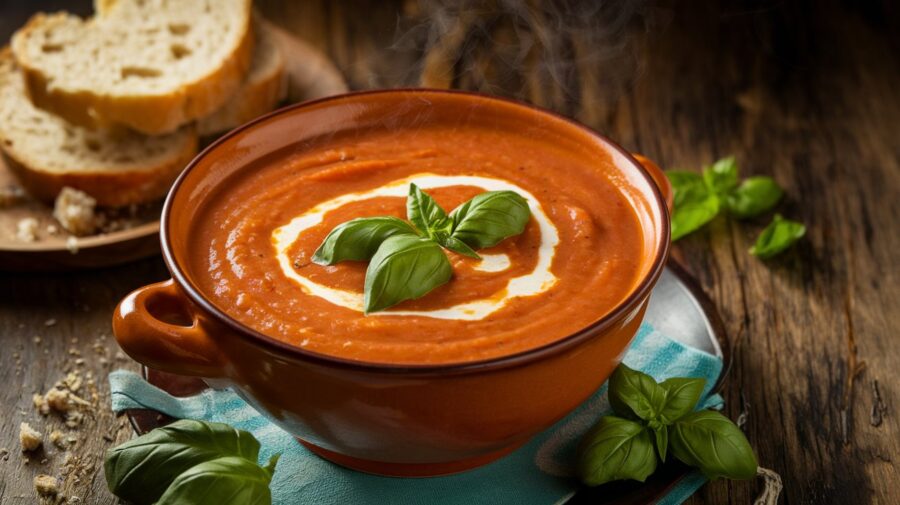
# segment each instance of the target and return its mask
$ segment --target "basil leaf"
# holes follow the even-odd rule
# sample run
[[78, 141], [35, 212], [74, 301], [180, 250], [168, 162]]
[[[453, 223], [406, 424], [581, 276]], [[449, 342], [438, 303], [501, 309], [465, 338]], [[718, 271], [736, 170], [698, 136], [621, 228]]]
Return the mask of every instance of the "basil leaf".
[[406, 221], [393, 217], [372, 217], [354, 219], [341, 224], [334, 228], [326, 237], [313, 256], [312, 262], [322, 265], [330, 265], [347, 260], [365, 261], [370, 259], [384, 240], [398, 234], [416, 234], [415, 230]]
[[673, 188], [675, 209], [687, 203], [705, 199], [709, 193], [709, 190], [705, 183], [701, 174], [694, 172], [686, 171], [670, 170], [665, 172]]
[[506, 238], [522, 233], [530, 218], [530, 210], [527, 200], [513, 191], [491, 191], [477, 195], [454, 210], [450, 216], [452, 220], [452, 237], [461, 241], [472, 248], [477, 249], [492, 247]]
[[708, 185], [700, 174], [694, 172], [673, 170], [666, 172], [667, 177], [672, 185], [674, 194], [674, 211], [672, 217], [672, 241], [675, 241], [703, 226], [718, 215], [720, 208], [720, 199]]
[[155, 430], [107, 451], [104, 466], [104, 471], [110, 491], [121, 498], [139, 504], [154, 503], [167, 487], [179, 474], [200, 463], [224, 456], [234, 456], [257, 462], [260, 444], [249, 432], [237, 430], [223, 423], [211, 423], [189, 420], [181, 420]]
[[757, 216], [770, 210], [779, 202], [783, 195], [783, 191], [773, 178], [766, 176], [754, 176], [746, 179], [733, 191], [727, 196], [726, 201], [730, 213], [739, 218], [747, 218]]
[[697, 467], [710, 479], [721, 477], [733, 479], [749, 479], [755, 477], [757, 469], [757, 460], [747, 439], [738, 427], [721, 413], [705, 410], [689, 414], [678, 420], [670, 429], [670, 446], [673, 455], [686, 464]]
[[675, 241], [705, 225], [718, 215], [720, 208], [720, 202], [718, 197], [712, 192], [707, 192], [705, 196], [701, 199], [685, 202], [680, 206], [676, 205], [672, 217], [672, 227], [671, 231], [672, 241]]
[[615, 413], [626, 418], [641, 419], [646, 421], [655, 420], [665, 401], [665, 390], [658, 385], [652, 377], [639, 371], [631, 369], [623, 363], [616, 368], [609, 380], [608, 394], [610, 403]]
[[579, 445], [577, 469], [580, 480], [591, 487], [615, 480], [628, 479], [643, 481], [655, 471], [657, 465], [656, 454], [648, 430], [636, 422], [613, 416], [604, 416], [584, 437]]
[[666, 462], [668, 443], [668, 427], [664, 425], [661, 425], [653, 429], [657, 450], [661, 461]]
[[665, 391], [665, 400], [661, 409], [658, 414], [661, 422], [665, 424], [671, 424], [680, 418], [694, 410], [703, 392], [706, 382], [704, 378], [671, 378], [660, 383], [660, 387]]
[[423, 234], [433, 238], [435, 230], [444, 229], [448, 232], [452, 224], [443, 208], [436, 203], [433, 198], [424, 192], [414, 184], [410, 184], [409, 194], [407, 200], [407, 217], [418, 229]]
[[405, 300], [414, 299], [423, 296], [435, 288], [449, 281], [452, 275], [452, 268], [447, 257], [439, 245], [430, 239], [405, 234], [390, 237], [383, 242], [372, 258], [368, 267], [365, 280], [365, 295], [364, 302], [366, 314], [382, 310]]
[[466, 244], [457, 238], [451, 236], [445, 238], [441, 243], [442, 246], [452, 251], [462, 255], [478, 259], [480, 259], [480, 256]]
[[772, 222], [763, 230], [753, 246], [749, 250], [750, 253], [762, 259], [767, 259], [773, 257], [782, 252], [795, 243], [806, 234], [806, 227], [801, 223], [795, 221], [784, 219], [780, 214], [776, 214]]
[[[240, 457], [228, 456], [201, 463], [187, 470], [176, 478], [158, 501], [156, 505], [271, 505], [272, 498], [269, 486], [272, 476], [272, 471], [261, 467], [255, 462]], [[274, 468], [274, 462], [270, 461], [269, 467]]]
[[718, 161], [703, 170], [703, 178], [706, 185], [712, 192], [718, 195], [725, 195], [734, 189], [738, 184], [738, 166], [733, 156]]

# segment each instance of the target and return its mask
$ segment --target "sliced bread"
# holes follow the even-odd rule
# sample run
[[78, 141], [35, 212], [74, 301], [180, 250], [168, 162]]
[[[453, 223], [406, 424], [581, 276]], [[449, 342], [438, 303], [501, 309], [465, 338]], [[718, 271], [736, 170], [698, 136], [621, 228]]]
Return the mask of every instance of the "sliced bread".
[[92, 130], [76, 126], [31, 104], [25, 92], [22, 75], [8, 49], [0, 51], [0, 148], [7, 164], [28, 191], [44, 201], [52, 202], [63, 187], [68, 186], [86, 192], [104, 206], [120, 206], [156, 200], [164, 195], [177, 175], [197, 152], [197, 137], [193, 126], [187, 126], [165, 136], [150, 137], [129, 131], [114, 131]]
[[27, 90], [34, 104], [79, 125], [104, 127], [121, 124], [147, 134], [165, 134], [217, 110], [238, 90], [250, 65], [253, 43], [250, 0], [105, 0], [98, 2], [102, 13], [87, 20], [66, 13], [37, 14], [13, 36], [12, 51], [25, 74]]
[[255, 40], [253, 57], [251, 67], [240, 89], [230, 97], [224, 106], [209, 116], [199, 120], [197, 124], [199, 136], [206, 137], [225, 132], [273, 110], [286, 97], [287, 87], [284, 58], [275, 39], [275, 34], [270, 24], [258, 15], [254, 15], [254, 32]]

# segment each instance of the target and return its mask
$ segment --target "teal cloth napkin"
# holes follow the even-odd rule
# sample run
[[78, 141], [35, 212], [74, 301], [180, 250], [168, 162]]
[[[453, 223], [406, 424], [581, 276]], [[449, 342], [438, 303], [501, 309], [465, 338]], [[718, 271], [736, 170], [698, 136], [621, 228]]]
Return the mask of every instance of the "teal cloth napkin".
[[[109, 375], [113, 411], [118, 412], [132, 408], [150, 408], [174, 417], [223, 422], [252, 433], [262, 444], [261, 461], [266, 461], [273, 453], [282, 453], [272, 484], [273, 502], [278, 505], [308, 504], [374, 504], [421, 505], [461, 504], [470, 505], [512, 503], [519, 505], [550, 505], [564, 502], [576, 492], [578, 485], [573, 476], [574, 454], [578, 439], [602, 414], [610, 412], [605, 385], [572, 413], [513, 453], [489, 465], [457, 475], [431, 478], [411, 479], [380, 477], [345, 469], [317, 457], [249, 406], [231, 390], [207, 390], [193, 397], [176, 398], [151, 385], [134, 372], [114, 371]], [[646, 323], [640, 329], [624, 359], [625, 364], [649, 374], [659, 381], [675, 376], [707, 378], [707, 385], [701, 407], [720, 408], [723, 401], [720, 396], [707, 394], [722, 372], [722, 362], [718, 358], [670, 339]], [[697, 471], [681, 481], [658, 504], [673, 505], [681, 503], [706, 482], [705, 478]]]

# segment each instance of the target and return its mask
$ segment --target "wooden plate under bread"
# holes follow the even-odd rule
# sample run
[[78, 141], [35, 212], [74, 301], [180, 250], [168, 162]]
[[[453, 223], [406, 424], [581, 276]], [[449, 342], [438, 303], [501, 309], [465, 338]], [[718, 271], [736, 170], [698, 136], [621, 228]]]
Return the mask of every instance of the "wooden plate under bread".
[[[52, 208], [26, 197], [24, 201], [0, 210], [0, 270], [13, 271], [64, 270], [94, 268], [124, 263], [159, 253], [159, 213], [162, 203], [141, 209], [131, 219], [139, 223], [127, 229], [80, 238], [73, 244], [69, 239], [69, 235], [61, 229], [53, 235], [47, 231], [48, 226], [56, 224], [52, 216]], [[330, 60], [315, 48], [280, 28], [273, 27], [284, 58], [288, 80], [287, 103], [294, 103], [348, 91], [342, 75]], [[16, 238], [19, 220], [32, 216], [38, 220], [37, 241], [25, 242]], [[15, 183], [14, 177], [0, 159], [0, 188]]]

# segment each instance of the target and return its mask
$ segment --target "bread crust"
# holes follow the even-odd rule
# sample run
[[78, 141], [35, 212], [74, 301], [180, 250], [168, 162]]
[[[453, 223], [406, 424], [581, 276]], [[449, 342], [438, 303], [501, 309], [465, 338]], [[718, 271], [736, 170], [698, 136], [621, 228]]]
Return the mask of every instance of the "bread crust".
[[12, 46], [14, 55], [24, 75], [27, 94], [36, 106], [51, 112], [77, 125], [94, 128], [124, 125], [145, 134], [158, 135], [173, 132], [181, 126], [211, 113], [223, 105], [241, 86], [244, 76], [250, 67], [254, 40], [249, 1], [246, 7], [247, 15], [242, 37], [234, 51], [217, 70], [193, 82], [184, 83], [176, 92], [163, 95], [109, 96], [88, 91], [76, 92], [49, 85], [49, 78], [30, 60], [21, 45], [53, 15], [36, 14], [13, 37]]
[[[273, 50], [279, 52], [277, 68], [263, 80], [255, 83], [242, 86], [240, 90], [230, 97], [224, 106], [209, 116], [200, 119], [197, 123], [198, 134], [201, 138], [213, 136], [225, 132], [273, 110], [285, 96], [287, 89], [285, 78], [285, 60], [280, 48], [277, 43], [273, 45]], [[269, 23], [257, 16], [255, 30], [269, 30]], [[271, 33], [265, 36], [274, 37]]]
[[177, 155], [164, 163], [154, 167], [123, 171], [113, 171], [105, 170], [70, 172], [48, 171], [32, 165], [14, 150], [8, 148], [0, 150], [5, 163], [29, 194], [51, 205], [63, 187], [71, 187], [83, 191], [96, 199], [99, 205], [116, 207], [155, 201], [166, 195], [174, 180], [195, 155], [197, 150], [197, 135], [192, 132]]
[[[127, 170], [112, 170], [108, 167], [93, 170], [81, 168], [74, 170], [49, 169], [29, 155], [27, 149], [23, 149], [0, 129], [0, 154], [7, 167], [31, 195], [51, 205], [62, 189], [67, 186], [89, 193], [101, 206], [122, 206], [154, 201], [166, 194], [173, 181], [197, 152], [198, 141], [195, 128], [188, 127], [180, 135], [184, 137], [176, 151], [157, 163], [144, 160], [142, 164], [131, 163]], [[9, 72], [19, 73], [20, 69], [15, 64], [9, 48], [3, 46], [0, 50], [0, 72], [4, 72], [3, 77]], [[27, 99], [22, 95], [21, 100]]]

